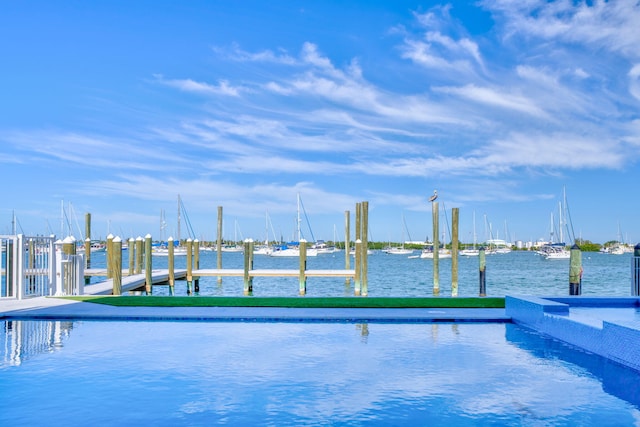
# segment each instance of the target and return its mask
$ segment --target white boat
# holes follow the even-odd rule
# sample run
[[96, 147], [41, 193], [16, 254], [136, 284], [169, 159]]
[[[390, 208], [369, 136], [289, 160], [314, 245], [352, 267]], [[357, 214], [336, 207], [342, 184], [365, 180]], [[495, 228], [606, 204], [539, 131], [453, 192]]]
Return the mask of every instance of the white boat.
[[[434, 252], [432, 248], [424, 248], [420, 254], [420, 258], [433, 259], [434, 257]], [[451, 251], [448, 249], [444, 248], [440, 248], [438, 252], [438, 258], [440, 259], [447, 258], [451, 258], [452, 256]]]
[[[152, 248], [152, 255], [155, 256], [169, 256], [169, 249], [166, 245], [162, 245], [157, 247]], [[187, 254], [187, 249], [183, 247], [179, 246], [174, 246], [174, 250], [173, 252], [174, 256], [186, 256]]]
[[[300, 257], [299, 243], [302, 236], [300, 227], [301, 221], [300, 211], [301, 203], [300, 195], [298, 193], [297, 198], [297, 209], [296, 232], [296, 237], [297, 241], [288, 243], [284, 245], [275, 246], [269, 256], [278, 257]], [[306, 251], [306, 257], [318, 256], [318, 250], [312, 246], [307, 246]]]
[[537, 253], [541, 255], [546, 259], [554, 260], [561, 259], [570, 259], [570, 252], [567, 248], [567, 246], [564, 242], [564, 227], [567, 225], [566, 220], [568, 213], [566, 199], [566, 192], [563, 191], [563, 199], [559, 204], [559, 228], [558, 226], [559, 243], [554, 240], [555, 233], [554, 216], [552, 211], [550, 218], [551, 218], [550, 225], [551, 223], [550, 234], [550, 242], [542, 246], [537, 252]]
[[[275, 247], [269, 255], [273, 257], [300, 257], [300, 251], [299, 246], [295, 246], [287, 246]], [[306, 256], [309, 257], [317, 256], [319, 252], [315, 249], [307, 246], [306, 252]]]
[[335, 252], [336, 252], [336, 250], [335, 246], [331, 246], [327, 245], [325, 241], [321, 240], [319, 240], [311, 247], [317, 251], [317, 254], [331, 254]]
[[459, 251], [459, 254], [463, 256], [479, 256], [479, 249], [468, 248]]
[[383, 252], [388, 254], [395, 255], [409, 255], [414, 253], [413, 249], [404, 248], [404, 246], [398, 247], [393, 247], [389, 246], [382, 249]]
[[267, 244], [262, 244], [264, 245], [259, 245], [254, 247], [254, 252], [253, 250], [254, 255], [271, 255], [273, 251], [273, 248]]
[[463, 256], [479, 256], [479, 249], [476, 248], [477, 243], [476, 224], [475, 211], [473, 211], [473, 248], [469, 248], [463, 249], [459, 251], [459, 254]]
[[570, 251], [566, 249], [565, 243], [552, 243], [550, 244], [546, 244], [541, 247], [535, 252], [542, 256], [546, 259], [570, 259]]

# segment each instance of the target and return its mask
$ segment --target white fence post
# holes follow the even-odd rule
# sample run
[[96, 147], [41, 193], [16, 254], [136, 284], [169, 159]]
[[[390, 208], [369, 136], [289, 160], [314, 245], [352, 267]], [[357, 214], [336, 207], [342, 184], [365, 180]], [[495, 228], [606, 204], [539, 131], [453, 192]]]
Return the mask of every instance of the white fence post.
[[56, 275], [59, 270], [57, 264], [57, 259], [59, 258], [56, 253], [55, 244], [55, 235], [51, 235], [48, 246], [48, 269], [49, 275], [48, 279], [49, 287], [49, 295], [55, 294], [57, 281], [56, 280]]
[[25, 296], [24, 275], [25, 266], [24, 257], [25, 252], [24, 245], [24, 236], [20, 233], [15, 241], [14, 248], [14, 256], [16, 261], [14, 270], [16, 279], [14, 283], [16, 287], [17, 295], [18, 300], [22, 300]]

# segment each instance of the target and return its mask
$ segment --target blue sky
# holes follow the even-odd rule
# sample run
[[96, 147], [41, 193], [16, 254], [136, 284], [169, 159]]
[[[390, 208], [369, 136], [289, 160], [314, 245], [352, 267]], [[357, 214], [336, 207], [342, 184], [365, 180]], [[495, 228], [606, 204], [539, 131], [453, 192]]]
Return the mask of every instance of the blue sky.
[[276, 233], [290, 239], [295, 230], [296, 195], [300, 193], [315, 239], [333, 239], [334, 225], [342, 239], [345, 209], [353, 212], [356, 202], [368, 200], [371, 240], [431, 239], [431, 207], [426, 199], [437, 189], [441, 208], [460, 208], [460, 237], [471, 242], [474, 211], [478, 238], [483, 240], [488, 223], [496, 236], [528, 241], [549, 237], [551, 214], [556, 217], [565, 187], [575, 236], [598, 242], [621, 239], [634, 243], [640, 240], [640, 209], [638, 161], [640, 152], [640, 5], [635, 1], [520, 1], [496, 0], [446, 3], [409, 1], [275, 1], [174, 1], [37, 1], [3, 2], [0, 6], [0, 170], [1, 182], [0, 233], [10, 233], [13, 211], [24, 234], [62, 234], [61, 203], [65, 205], [76, 238], [84, 231], [84, 213], [92, 213], [92, 237], [160, 235], [160, 211], [166, 211], [167, 235], [175, 235], [179, 193], [198, 239], [215, 239], [217, 206], [224, 207], [224, 237], [264, 239], [266, 211]]

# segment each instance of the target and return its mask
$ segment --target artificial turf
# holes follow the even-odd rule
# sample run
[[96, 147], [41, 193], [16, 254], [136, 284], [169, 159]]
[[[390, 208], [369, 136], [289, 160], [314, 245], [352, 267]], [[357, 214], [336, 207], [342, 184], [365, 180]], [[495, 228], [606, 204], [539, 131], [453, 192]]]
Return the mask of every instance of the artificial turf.
[[74, 296], [62, 298], [80, 301], [119, 306], [179, 307], [280, 307], [303, 308], [505, 308], [505, 299], [497, 297], [467, 297], [461, 298], [455, 297], [410, 297], [406, 298], [400, 297], [218, 297], [196, 296]]

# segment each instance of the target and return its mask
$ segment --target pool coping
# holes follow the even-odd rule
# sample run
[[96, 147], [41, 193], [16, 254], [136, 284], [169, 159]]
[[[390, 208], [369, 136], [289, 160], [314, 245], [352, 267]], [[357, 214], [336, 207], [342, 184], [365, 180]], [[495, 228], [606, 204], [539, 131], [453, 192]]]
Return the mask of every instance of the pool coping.
[[0, 301], [0, 318], [22, 320], [35, 319], [102, 320], [125, 320], [204, 321], [281, 321], [320, 322], [393, 322], [397, 323], [408, 322], [510, 322], [503, 308], [325, 308], [255, 307], [164, 307], [116, 306], [45, 297], [39, 297], [26, 300]]

